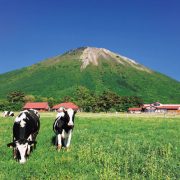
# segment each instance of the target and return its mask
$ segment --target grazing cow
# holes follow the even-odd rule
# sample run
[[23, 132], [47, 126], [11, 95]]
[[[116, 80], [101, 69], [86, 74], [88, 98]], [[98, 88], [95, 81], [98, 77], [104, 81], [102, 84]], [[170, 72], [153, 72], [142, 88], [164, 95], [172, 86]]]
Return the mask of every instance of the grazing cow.
[[53, 125], [53, 129], [56, 135], [56, 142], [58, 152], [62, 147], [68, 148], [70, 145], [72, 133], [74, 126], [74, 119], [76, 111], [70, 108], [68, 109], [61, 108], [59, 113], [58, 113], [54, 123]]
[[9, 117], [9, 116], [13, 117], [14, 116], [14, 112], [10, 111], [4, 111], [3, 114], [4, 117]]
[[18, 160], [21, 163], [25, 163], [27, 159], [27, 157], [31, 154], [29, 153], [33, 150], [33, 146], [35, 149], [36, 141], [36, 137], [39, 131], [40, 127], [39, 115], [38, 115], [36, 110], [30, 109], [32, 110], [25, 110], [21, 112], [20, 113], [15, 119], [13, 127], [13, 142], [6, 145], [9, 147], [13, 147], [13, 153], [14, 159]]

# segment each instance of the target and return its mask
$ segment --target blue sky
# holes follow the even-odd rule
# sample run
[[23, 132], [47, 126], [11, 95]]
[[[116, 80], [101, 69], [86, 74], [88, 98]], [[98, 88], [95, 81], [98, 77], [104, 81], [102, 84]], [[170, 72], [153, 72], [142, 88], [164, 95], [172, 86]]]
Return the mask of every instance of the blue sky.
[[180, 52], [180, 0], [0, 0], [0, 73], [18, 69], [22, 67], [31, 65], [40, 61], [63, 53], [67, 50], [83, 46], [103, 47], [120, 54], [135, 60], [140, 63], [156, 71], [160, 72], [180, 81], [180, 60], [179, 56]]

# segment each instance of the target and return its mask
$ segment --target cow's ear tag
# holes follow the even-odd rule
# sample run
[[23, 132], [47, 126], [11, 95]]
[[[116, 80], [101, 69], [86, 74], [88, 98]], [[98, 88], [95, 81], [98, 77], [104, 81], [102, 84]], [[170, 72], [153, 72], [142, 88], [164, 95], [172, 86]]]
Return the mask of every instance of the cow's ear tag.
[[15, 145], [13, 142], [12, 143], [8, 143], [7, 146], [8, 147], [13, 148]]

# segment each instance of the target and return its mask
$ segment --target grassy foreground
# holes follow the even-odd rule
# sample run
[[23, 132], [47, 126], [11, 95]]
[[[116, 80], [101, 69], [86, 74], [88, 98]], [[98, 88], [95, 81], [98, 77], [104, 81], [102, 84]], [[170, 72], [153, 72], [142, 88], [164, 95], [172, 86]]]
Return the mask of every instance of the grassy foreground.
[[169, 118], [157, 117], [138, 117], [114, 116], [106, 115], [94, 117], [92, 116], [82, 116], [78, 114], [75, 120], [75, 128], [73, 133], [71, 147], [68, 152], [64, 150], [58, 153], [55, 148], [51, 143], [51, 139], [54, 134], [52, 130], [52, 125], [54, 121], [55, 114], [46, 115], [42, 114], [41, 119], [41, 127], [40, 132], [37, 138], [38, 143], [36, 149], [31, 155], [26, 164], [22, 165], [18, 164], [12, 157], [12, 149], [7, 148], [6, 144], [10, 142], [12, 138], [12, 132], [13, 118], [0, 118], [0, 179], [74, 179], [156, 179], [180, 179], [180, 117]]

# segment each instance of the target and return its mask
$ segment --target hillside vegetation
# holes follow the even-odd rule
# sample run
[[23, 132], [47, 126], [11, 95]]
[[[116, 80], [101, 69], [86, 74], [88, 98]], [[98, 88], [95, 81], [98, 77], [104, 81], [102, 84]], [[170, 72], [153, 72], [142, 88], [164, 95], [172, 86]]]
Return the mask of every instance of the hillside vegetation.
[[[105, 59], [101, 55], [98, 60], [98, 65], [90, 64], [85, 69], [81, 69], [82, 61], [80, 58], [84, 48], [80, 48], [73, 51], [70, 51], [60, 56], [46, 60], [34, 65], [0, 75], [0, 82], [1, 86], [0, 91], [0, 98], [5, 98], [8, 93], [15, 90], [20, 90], [28, 94], [36, 95], [46, 97], [51, 97], [58, 98], [66, 96], [73, 96], [73, 93], [78, 86], [83, 86], [89, 89], [89, 90], [98, 94], [103, 92], [105, 90], [110, 90], [122, 96], [132, 96], [130, 95], [141, 97], [146, 102], [150, 102], [159, 101], [163, 103], [180, 103], [180, 82], [172, 79], [164, 75], [145, 68], [142, 70], [144, 66], [131, 64], [127, 60], [127, 62], [117, 55], [116, 59]], [[116, 61], [121, 61], [124, 63], [119, 63]]]

